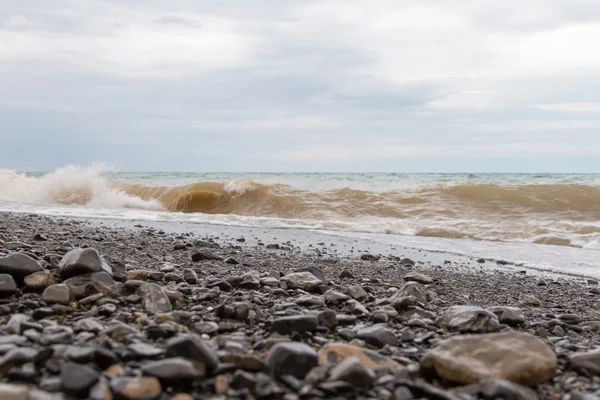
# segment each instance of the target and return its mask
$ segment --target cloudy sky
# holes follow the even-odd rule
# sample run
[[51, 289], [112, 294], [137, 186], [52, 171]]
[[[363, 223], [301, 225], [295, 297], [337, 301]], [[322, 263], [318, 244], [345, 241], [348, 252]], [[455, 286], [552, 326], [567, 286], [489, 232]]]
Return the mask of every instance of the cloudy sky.
[[22, 170], [51, 170], [61, 165], [104, 162], [129, 171], [535, 171], [600, 172], [600, 54], [597, 43], [600, 33], [600, 0], [522, 0], [517, 4], [503, 0], [229, 0], [101, 0], [3, 0], [0, 9], [0, 167]]

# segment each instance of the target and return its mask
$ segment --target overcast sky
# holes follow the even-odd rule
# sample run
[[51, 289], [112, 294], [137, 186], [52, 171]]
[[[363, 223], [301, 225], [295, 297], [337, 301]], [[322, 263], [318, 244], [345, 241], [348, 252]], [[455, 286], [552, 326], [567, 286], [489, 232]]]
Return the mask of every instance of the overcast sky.
[[210, 0], [104, 0], [3, 0], [0, 9], [0, 167], [22, 170], [51, 170], [61, 165], [104, 162], [128, 171], [530, 171], [600, 172], [600, 0], [522, 0], [517, 3], [504, 0], [299, 0]]

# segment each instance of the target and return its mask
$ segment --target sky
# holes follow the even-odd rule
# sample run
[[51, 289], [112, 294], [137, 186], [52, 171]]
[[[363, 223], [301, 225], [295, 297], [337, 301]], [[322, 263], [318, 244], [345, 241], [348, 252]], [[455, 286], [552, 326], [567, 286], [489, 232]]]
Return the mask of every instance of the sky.
[[49, 171], [68, 164], [88, 165], [100, 161], [124, 171], [189, 171], [482, 172], [600, 172], [600, 53], [596, 47], [600, 32], [600, 0], [521, 0], [517, 6], [504, 0], [230, 0], [102, 0], [3, 0], [0, 9], [0, 168], [30, 171]]

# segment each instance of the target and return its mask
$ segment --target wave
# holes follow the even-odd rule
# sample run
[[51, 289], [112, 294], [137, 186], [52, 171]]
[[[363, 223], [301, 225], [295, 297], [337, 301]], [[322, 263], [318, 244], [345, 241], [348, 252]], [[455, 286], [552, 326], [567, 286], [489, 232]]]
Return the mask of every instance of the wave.
[[260, 182], [255, 180], [205, 181], [179, 185], [154, 185], [112, 180], [107, 177], [104, 166], [96, 165], [88, 168], [68, 166], [44, 175], [33, 176], [9, 170], [0, 170], [0, 202], [44, 205], [83, 206], [90, 209], [106, 208], [113, 209], [123, 208], [196, 215], [228, 216], [263, 221], [269, 220], [269, 224], [307, 226], [343, 230], [409, 234], [421, 236], [489, 240], [518, 240], [546, 244], [594, 248], [600, 239], [600, 186], [577, 183], [507, 185], [474, 183], [434, 184], [428, 183], [417, 187], [391, 190], [362, 190], [354, 188], [338, 188], [326, 190], [298, 189], [289, 184]]

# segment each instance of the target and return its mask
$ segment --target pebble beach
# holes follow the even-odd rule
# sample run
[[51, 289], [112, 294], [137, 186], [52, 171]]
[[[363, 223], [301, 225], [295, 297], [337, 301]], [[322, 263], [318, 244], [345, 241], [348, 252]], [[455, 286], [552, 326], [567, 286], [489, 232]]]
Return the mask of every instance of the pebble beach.
[[222, 234], [216, 225], [211, 233], [175, 227], [165, 230], [142, 223], [123, 226], [100, 225], [97, 221], [13, 213], [0, 213], [0, 399], [12, 399], [300, 399], [597, 399], [600, 394], [600, 375], [598, 282], [585, 277], [538, 273], [487, 261], [454, 259], [396, 248], [394, 252], [342, 251], [332, 238], [331, 243], [270, 239]]

